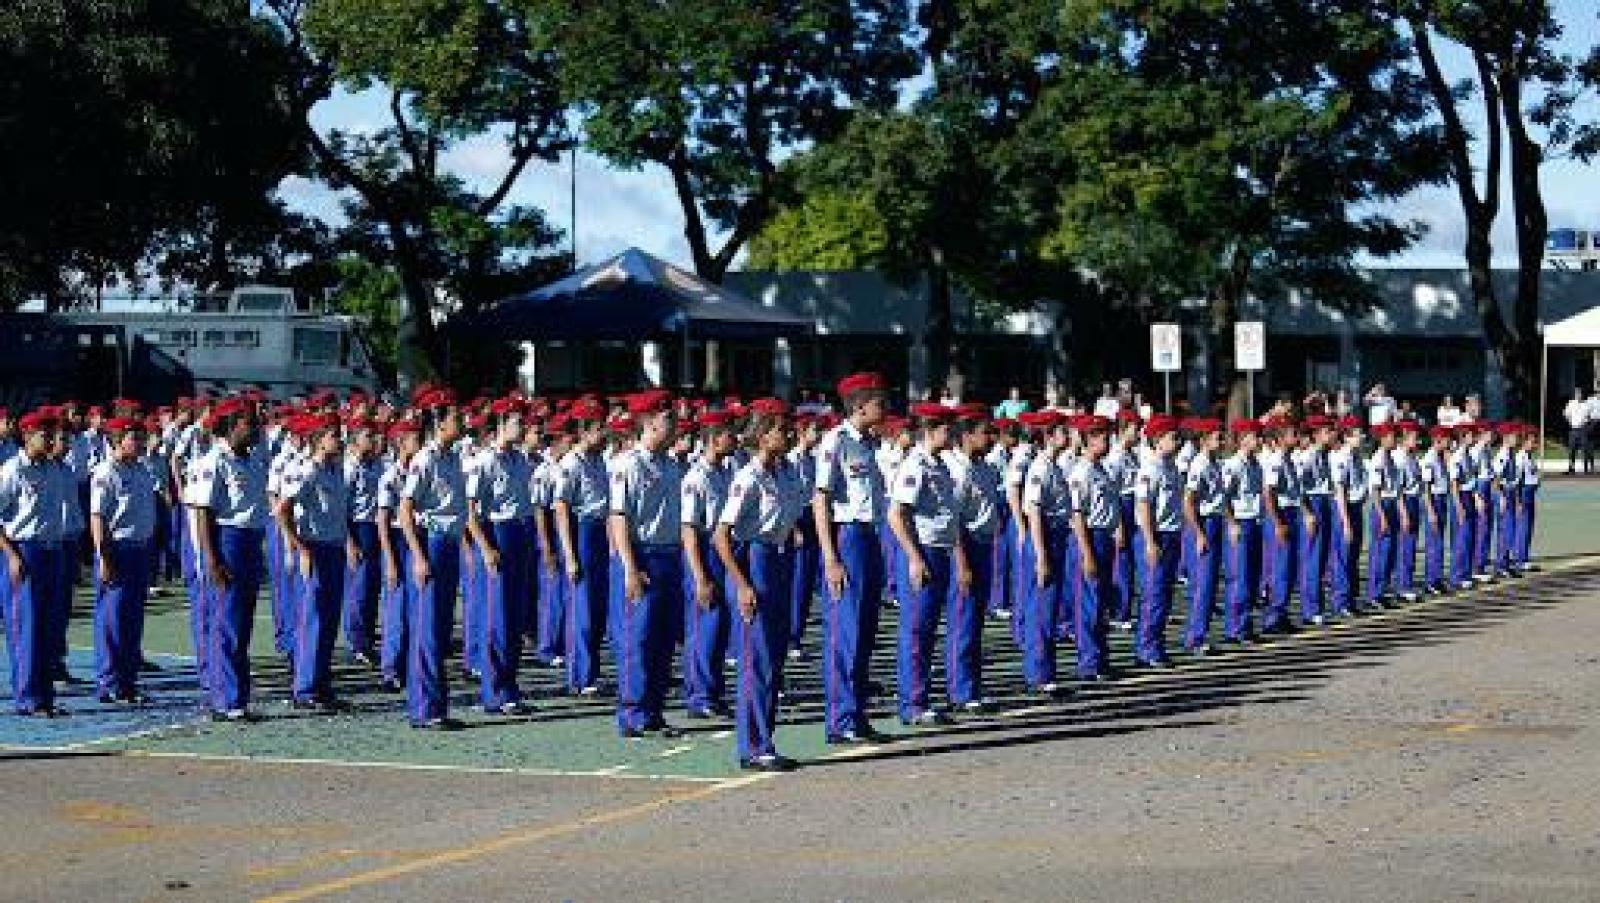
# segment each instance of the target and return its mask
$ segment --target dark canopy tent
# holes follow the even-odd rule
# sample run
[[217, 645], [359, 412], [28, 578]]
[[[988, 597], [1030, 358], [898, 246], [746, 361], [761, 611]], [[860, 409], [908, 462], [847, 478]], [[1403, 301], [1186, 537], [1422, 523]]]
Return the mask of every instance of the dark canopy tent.
[[586, 268], [540, 289], [508, 298], [481, 312], [451, 325], [452, 334], [516, 341], [559, 340], [600, 340], [645, 341], [672, 338], [706, 340], [755, 340], [806, 336], [813, 331], [812, 321], [779, 308], [762, 305], [636, 249], [630, 249], [604, 262]]

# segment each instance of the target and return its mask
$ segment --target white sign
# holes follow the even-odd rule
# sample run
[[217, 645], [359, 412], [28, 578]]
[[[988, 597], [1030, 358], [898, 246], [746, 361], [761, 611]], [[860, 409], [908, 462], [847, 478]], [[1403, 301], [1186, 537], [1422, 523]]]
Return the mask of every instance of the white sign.
[[1151, 325], [1151, 358], [1153, 371], [1160, 373], [1181, 371], [1182, 367], [1182, 348], [1181, 331], [1178, 324], [1170, 323], [1156, 323]]
[[1235, 368], [1240, 371], [1261, 371], [1266, 369], [1265, 336], [1264, 322], [1259, 321], [1244, 321], [1235, 323]]

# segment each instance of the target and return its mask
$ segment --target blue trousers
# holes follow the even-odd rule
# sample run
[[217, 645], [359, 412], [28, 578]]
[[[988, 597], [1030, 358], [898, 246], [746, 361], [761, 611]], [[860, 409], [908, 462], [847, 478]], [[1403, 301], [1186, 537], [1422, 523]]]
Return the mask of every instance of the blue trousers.
[[566, 627], [568, 620], [568, 606], [569, 584], [562, 570], [564, 558], [558, 537], [551, 535], [550, 542], [555, 547], [554, 556], [555, 568], [545, 568], [542, 546], [533, 566], [537, 576], [537, 620], [538, 624], [534, 658], [547, 665], [555, 663], [557, 659], [564, 659], [566, 652]]
[[407, 580], [411, 583], [409, 618], [410, 645], [406, 679], [408, 714], [413, 724], [446, 717], [449, 700], [447, 666], [462, 559], [461, 537], [452, 534], [428, 532], [424, 538], [432, 578], [425, 583], [417, 583], [414, 576], [408, 573]]
[[1307, 529], [1302, 518], [1299, 568], [1302, 619], [1308, 620], [1323, 613], [1325, 582], [1329, 558], [1331, 533], [1334, 528], [1331, 496], [1318, 494], [1304, 496], [1305, 512], [1315, 517], [1315, 529]]
[[[1071, 642], [1075, 636], [1075, 615], [1082, 584], [1081, 577], [1081, 558], [1070, 525], [1065, 525], [1061, 554], [1052, 561], [1061, 576], [1055, 635], [1057, 644]], [[1110, 600], [1109, 594], [1106, 598], [1108, 605]]]
[[1155, 534], [1158, 560], [1153, 568], [1146, 559], [1143, 570], [1144, 578], [1136, 642], [1135, 659], [1145, 662], [1161, 662], [1167, 659], [1165, 634], [1169, 620], [1181, 552], [1180, 534], [1176, 531], [1165, 532], [1159, 531]]
[[481, 659], [480, 701], [488, 711], [520, 701], [522, 697], [517, 680], [524, 630], [530, 615], [528, 608], [531, 599], [529, 522], [522, 518], [488, 523], [501, 558], [498, 570], [481, 569], [483, 589], [479, 623]]
[[265, 530], [267, 547], [265, 560], [274, 632], [274, 648], [281, 655], [292, 657], [296, 649], [294, 627], [300, 589], [297, 584], [298, 571], [277, 523], [270, 523]]
[[1207, 549], [1204, 553], [1200, 552], [1193, 536], [1186, 532], [1185, 539], [1188, 545], [1189, 571], [1188, 578], [1189, 608], [1185, 626], [1184, 647], [1191, 650], [1205, 645], [1216, 602], [1219, 572], [1226, 550], [1224, 544], [1225, 522], [1221, 515], [1201, 516], [1200, 525], [1206, 540]]
[[348, 650], [352, 653], [370, 653], [378, 646], [377, 629], [382, 579], [382, 565], [377, 523], [370, 521], [354, 521], [349, 524], [350, 533], [361, 552], [361, 562], [347, 568], [344, 583], [343, 616], [343, 630]]
[[1490, 562], [1497, 516], [1496, 499], [1491, 487], [1481, 487], [1477, 492], [1479, 507], [1475, 509], [1473, 564], [1475, 574], [1488, 574], [1490, 570]]
[[1447, 495], [1434, 494], [1430, 492], [1422, 496], [1423, 503], [1432, 514], [1431, 518], [1424, 514], [1421, 519], [1424, 547], [1424, 586], [1431, 589], [1445, 585], [1445, 554], [1448, 537], [1448, 525], [1452, 517], [1450, 510], [1452, 503]]
[[778, 692], [781, 685], [785, 648], [791, 629], [787, 621], [793, 607], [788, 596], [793, 584], [793, 553], [778, 545], [753, 541], [744, 549], [744, 567], [756, 592], [757, 612], [740, 633], [742, 647], [738, 650], [737, 697], [735, 710], [737, 755], [742, 762], [764, 755], [776, 755], [774, 738], [778, 712]]
[[[1344, 614], [1350, 611], [1359, 587], [1359, 568], [1364, 526], [1362, 517], [1364, 502], [1346, 502], [1351, 529], [1349, 535], [1345, 533], [1336, 511], [1331, 523], [1332, 549], [1330, 567], [1330, 603], [1334, 614]], [[1334, 500], [1335, 507], [1340, 503]]]
[[[75, 589], [82, 574], [81, 559], [87, 548], [84, 544], [86, 533], [69, 538], [63, 545], [63, 554], [58, 560], [60, 568], [60, 578], [49, 583], [55, 597], [48, 609], [50, 620], [50, 652], [53, 663], [53, 674], [58, 680], [67, 677], [68, 631]], [[87, 501], [81, 510], [87, 511]]]
[[990, 579], [987, 591], [987, 613], [1015, 608], [1012, 593], [1015, 584], [1012, 572], [1017, 565], [1017, 555], [1015, 539], [1015, 528], [1007, 508], [1002, 507], [1001, 517], [991, 544], [992, 553], [989, 568]]
[[600, 656], [602, 640], [607, 636], [607, 622], [610, 597], [609, 542], [603, 517], [576, 520], [574, 534], [580, 571], [578, 580], [569, 582], [566, 641], [567, 686], [574, 693], [598, 684], [600, 673]]
[[152, 567], [151, 541], [129, 541], [112, 542], [110, 551], [117, 578], [114, 584], [101, 584], [97, 567], [95, 571], [95, 605], [94, 628], [97, 683], [100, 694], [129, 695], [137, 689], [146, 603]]
[[231, 579], [226, 587], [208, 586], [208, 613], [206, 627], [209, 633], [208, 666], [210, 671], [209, 688], [210, 706], [215, 712], [246, 708], [251, 700], [251, 678], [249, 656], [257, 599], [263, 574], [263, 530], [222, 526], [217, 528], [218, 553]]
[[484, 626], [487, 589], [487, 570], [481, 552], [475, 544], [469, 542], [463, 549], [459, 584], [461, 596], [461, 622], [463, 641], [463, 662], [468, 671], [480, 676], [486, 667], [484, 660]]
[[404, 683], [406, 679], [410, 640], [409, 617], [411, 587], [413, 582], [409, 575], [410, 552], [402, 531], [391, 529], [390, 541], [398, 564], [398, 580], [393, 586], [385, 585], [382, 592], [382, 609], [380, 662], [383, 678], [396, 683]]
[[[1135, 554], [1137, 543], [1130, 541], [1114, 552], [1113, 587], [1110, 610], [1107, 615], [1111, 621], [1124, 622], [1132, 619], [1134, 597], [1143, 584], [1142, 570], [1143, 564]], [[1131, 492], [1120, 496], [1119, 501], [1122, 511], [1122, 521], [1133, 533], [1137, 534], [1135, 515], [1135, 498]]]
[[333, 695], [332, 678], [332, 653], [336, 644], [341, 606], [345, 597], [344, 584], [347, 567], [346, 549], [340, 542], [307, 542], [311, 552], [311, 570], [309, 574], [301, 570], [296, 579], [298, 594], [293, 636], [295, 643], [292, 695], [295, 700], [303, 702], [331, 700]]
[[881, 550], [884, 572], [885, 590], [889, 598], [900, 604], [903, 589], [898, 582], [898, 567], [897, 563], [900, 553], [898, 542], [886, 521], [880, 521], [876, 528]]
[[869, 668], [883, 596], [885, 580], [883, 549], [876, 526], [868, 523], [844, 523], [836, 526], [836, 548], [848, 577], [842, 594], [835, 599], [825, 580], [822, 585], [825, 632], [822, 667], [825, 701], [825, 731], [831, 737], [865, 728], [870, 695], [868, 688]]
[[179, 575], [179, 559], [174, 531], [177, 523], [173, 506], [159, 493], [156, 497], [156, 520], [154, 532], [148, 544], [151, 559], [149, 569], [151, 583], [172, 581]]
[[1475, 568], [1476, 535], [1478, 528], [1478, 518], [1475, 511], [1476, 497], [1474, 493], [1461, 492], [1460, 497], [1463, 504], [1447, 503], [1452, 519], [1452, 540], [1451, 573], [1452, 581], [1459, 590], [1471, 586]]
[[676, 546], [637, 546], [634, 555], [647, 581], [640, 599], [625, 599], [623, 570], [620, 558], [612, 557], [612, 587], [617, 598], [618, 692], [617, 721], [619, 731], [626, 732], [646, 729], [662, 722], [671, 671], [672, 655], [678, 636], [674, 629], [678, 624], [683, 603], [681, 549]]
[[901, 614], [898, 630], [897, 680], [900, 718], [908, 723], [930, 709], [930, 685], [933, 653], [937, 645], [938, 625], [942, 611], [949, 599], [953, 562], [953, 550], [923, 545], [920, 550], [927, 565], [928, 580], [921, 588], [915, 587], [910, 578], [908, 556], [902, 552], [896, 558], [898, 584], [901, 588]]
[[1290, 596], [1299, 581], [1301, 564], [1300, 557], [1304, 534], [1304, 515], [1298, 507], [1290, 506], [1280, 510], [1287, 529], [1287, 538], [1280, 543], [1273, 522], [1269, 519], [1262, 519], [1263, 554], [1270, 560], [1270, 580], [1267, 586], [1267, 602], [1263, 616], [1263, 628], [1279, 628], [1289, 623]]
[[[1031, 689], [1055, 682], [1057, 674], [1056, 648], [1060, 612], [1064, 605], [1065, 587], [1069, 576], [1065, 562], [1075, 555], [1067, 548], [1073, 542], [1069, 527], [1065, 522], [1047, 522], [1044, 528], [1046, 548], [1041, 552], [1035, 549], [1031, 532], [1024, 546], [1025, 573], [1027, 577], [1025, 603], [1020, 620], [1023, 637], [1023, 669], [1025, 682]], [[1036, 578], [1039, 558], [1050, 563], [1052, 571], [1051, 581], [1040, 587]]]
[[192, 513], [188, 507], [183, 506], [183, 552], [181, 562], [184, 572], [186, 591], [190, 609], [191, 640], [195, 658], [198, 686], [203, 691], [209, 687], [210, 674], [209, 663], [210, 637], [208, 602], [209, 592], [207, 586], [208, 578], [194, 534]]
[[24, 562], [25, 574], [21, 585], [11, 584], [9, 572], [0, 577], [7, 583], [5, 625], [15, 709], [19, 714], [26, 714], [55, 705], [53, 674], [56, 663], [52, 650], [50, 632], [54, 620], [50, 609], [59, 602], [54, 582], [61, 578], [61, 557], [75, 553], [75, 549], [67, 550], [58, 542], [18, 540], [13, 542]]
[[1003, 543], [998, 537], [1005, 535], [1003, 529], [992, 543], [966, 534], [962, 538], [972, 575], [971, 588], [964, 593], [955, 579], [950, 581], [946, 659], [948, 699], [952, 705], [962, 705], [983, 699], [982, 674], [982, 637], [984, 616], [993, 608], [991, 594], [997, 585], [1006, 582], [994, 580], [993, 566], [998, 558], [994, 550]]
[[792, 581], [788, 649], [800, 649], [803, 645], [804, 633], [810, 618], [813, 602], [818, 591], [821, 571], [821, 552], [815, 530], [815, 521], [808, 515], [801, 518], [797, 528], [802, 537], [801, 543], [793, 551]]
[[[1367, 572], [1366, 600], [1368, 604], [1376, 603], [1384, 596], [1392, 593], [1394, 589], [1393, 576], [1397, 552], [1399, 515], [1398, 498], [1380, 498], [1372, 505], [1369, 513], [1371, 540]], [[1387, 523], [1387, 529], [1380, 532], [1380, 523]]]
[[[1108, 670], [1108, 652], [1109, 604], [1113, 598], [1113, 566], [1117, 551], [1114, 530], [1092, 528], [1088, 530], [1090, 544], [1089, 552], [1097, 568], [1097, 574], [1091, 578], [1082, 564], [1078, 569], [1079, 586], [1073, 619], [1077, 661], [1077, 674], [1081, 679]], [[1078, 557], [1085, 553], [1074, 541], [1070, 547]]]
[[1522, 515], [1518, 520], [1518, 529], [1515, 544], [1514, 563], [1520, 567], [1526, 567], [1531, 559], [1531, 545], [1535, 523], [1539, 485], [1521, 485], [1519, 489], [1522, 506]]
[[1397, 547], [1392, 582], [1393, 588], [1400, 593], [1414, 593], [1416, 562], [1421, 525], [1422, 514], [1420, 497], [1416, 495], [1408, 496], [1402, 495], [1400, 502], [1408, 518], [1407, 526], [1400, 530], [1397, 536]]
[[1250, 636], [1253, 632], [1252, 626], [1251, 607], [1260, 592], [1262, 565], [1261, 533], [1255, 519], [1238, 521], [1238, 536], [1233, 535], [1232, 529], [1228, 531], [1228, 558], [1224, 626], [1224, 639], [1237, 640]]
[[1518, 506], [1520, 499], [1519, 487], [1512, 487], [1497, 494], [1496, 505], [1498, 516], [1498, 542], [1495, 550], [1494, 571], [1501, 573], [1508, 572], [1515, 558], [1514, 551], [1520, 543], [1520, 530], [1519, 523], [1521, 516]]
[[722, 560], [710, 546], [709, 534], [702, 535], [700, 543], [713, 596], [712, 607], [702, 609], [696, 602], [696, 583], [687, 561], [683, 567], [684, 624], [683, 649], [683, 692], [686, 709], [692, 712], [705, 712], [725, 705], [725, 681], [723, 664], [728, 652], [730, 618], [738, 616], [730, 610], [737, 604], [736, 595], [729, 585]]

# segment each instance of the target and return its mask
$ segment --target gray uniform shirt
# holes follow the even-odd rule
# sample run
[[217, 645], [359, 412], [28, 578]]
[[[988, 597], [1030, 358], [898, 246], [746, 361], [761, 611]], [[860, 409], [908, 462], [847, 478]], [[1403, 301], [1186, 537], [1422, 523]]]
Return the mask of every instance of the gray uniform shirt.
[[681, 544], [681, 470], [666, 454], [653, 454], [639, 447], [616, 462], [611, 479], [610, 513], [625, 517], [633, 543], [645, 546], [677, 546]]
[[1135, 497], [1138, 502], [1151, 502], [1154, 529], [1161, 532], [1174, 532], [1181, 529], [1183, 522], [1182, 499], [1184, 481], [1174, 460], [1153, 456], [1140, 469], [1135, 482]]
[[292, 477], [284, 481], [280, 488], [281, 496], [292, 503], [295, 529], [303, 541], [322, 543], [342, 543], [347, 539], [350, 514], [350, 492], [341, 463], [337, 461], [326, 464], [313, 464], [296, 470]]
[[431, 533], [459, 536], [464, 532], [467, 509], [465, 477], [460, 456], [454, 449], [445, 450], [430, 442], [415, 455], [401, 485], [401, 498], [412, 500], [418, 526]]
[[791, 536], [809, 501], [800, 478], [793, 467], [781, 464], [769, 470], [753, 459], [735, 474], [729, 487], [727, 500], [720, 513], [717, 522], [729, 525], [732, 538], [739, 542], [757, 541], [782, 545]]
[[886, 499], [883, 475], [876, 458], [876, 443], [861, 434], [854, 424], [847, 421], [829, 432], [821, 442], [816, 475], [817, 490], [828, 494], [834, 523], [874, 523], [885, 509]]
[[89, 509], [91, 515], [98, 514], [104, 519], [108, 536], [114, 541], [146, 542], [153, 536], [156, 523], [156, 486], [149, 470], [137, 461], [125, 465], [108, 459], [98, 467], [91, 478]]
[[915, 446], [898, 467], [891, 493], [892, 501], [909, 509], [912, 525], [918, 542], [923, 545], [940, 548], [953, 548], [959, 536], [959, 523], [954, 480], [943, 462], [920, 446]]
[[217, 443], [194, 471], [191, 497], [193, 506], [210, 509], [218, 526], [254, 529], [263, 529], [269, 517], [266, 487], [266, 469], [261, 457], [251, 454], [237, 455], [224, 443]]
[[63, 537], [60, 513], [63, 503], [60, 497], [62, 484], [51, 472], [57, 465], [46, 458], [34, 462], [24, 454], [18, 454], [0, 466], [0, 522], [8, 538], [14, 541], [59, 542]]

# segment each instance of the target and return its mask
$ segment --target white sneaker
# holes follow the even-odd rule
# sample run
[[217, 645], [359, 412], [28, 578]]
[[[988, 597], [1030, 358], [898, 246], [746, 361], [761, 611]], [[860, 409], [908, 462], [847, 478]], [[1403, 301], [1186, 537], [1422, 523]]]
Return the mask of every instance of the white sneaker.
[[593, 697], [597, 696], [599, 692], [599, 688], [594, 685], [584, 686], [578, 694], [583, 697]]

